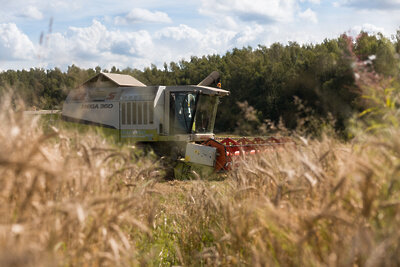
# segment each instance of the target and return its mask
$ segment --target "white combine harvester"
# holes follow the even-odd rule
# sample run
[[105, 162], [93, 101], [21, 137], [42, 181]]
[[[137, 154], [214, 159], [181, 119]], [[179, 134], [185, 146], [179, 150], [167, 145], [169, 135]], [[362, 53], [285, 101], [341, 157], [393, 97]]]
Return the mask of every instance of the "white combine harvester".
[[62, 116], [64, 120], [114, 129], [121, 141], [142, 142], [168, 142], [173, 141], [182, 142], [203, 141], [214, 137], [213, 131], [218, 103], [218, 98], [230, 94], [226, 90], [205, 86], [215, 82], [219, 77], [218, 72], [214, 72], [198, 85], [182, 86], [147, 86], [128, 75], [101, 73], [90, 79], [74, 90], [70, 92], [63, 106]]
[[[219, 98], [229, 94], [229, 91], [207, 86], [218, 82], [219, 76], [218, 72], [213, 72], [198, 85], [180, 86], [147, 86], [129, 75], [101, 73], [88, 80], [76, 89], [71, 91], [63, 105], [62, 118], [66, 121], [92, 125], [108, 128], [108, 132], [115, 135], [120, 141], [129, 143], [140, 142], [151, 143], [154, 148], [162, 153], [177, 156], [192, 155], [191, 160], [213, 166], [216, 157], [215, 148], [186, 145], [195, 142], [199, 143], [214, 138], [213, 132]], [[198, 155], [199, 147], [208, 160], [204, 161], [201, 155], [198, 161], [193, 156]], [[186, 147], [191, 151], [185, 151]]]
[[109, 133], [115, 135], [120, 142], [135, 143], [139, 142], [150, 144], [158, 154], [166, 155], [173, 159], [180, 159], [175, 169], [175, 177], [184, 177], [190, 175], [192, 169], [202, 171], [206, 169], [207, 173], [232, 169], [235, 158], [268, 150], [284, 144], [291, 140], [270, 137], [266, 139], [260, 138], [248, 139], [250, 138], [220, 138], [216, 140], [213, 131], [220, 97], [228, 95], [230, 92], [219, 88], [209, 87], [220, 79], [218, 72], [213, 72], [198, 85], [178, 86], [146, 86], [131, 76], [118, 74], [100, 73], [70, 92], [63, 106], [62, 118], [67, 121], [97, 126], [101, 127]]

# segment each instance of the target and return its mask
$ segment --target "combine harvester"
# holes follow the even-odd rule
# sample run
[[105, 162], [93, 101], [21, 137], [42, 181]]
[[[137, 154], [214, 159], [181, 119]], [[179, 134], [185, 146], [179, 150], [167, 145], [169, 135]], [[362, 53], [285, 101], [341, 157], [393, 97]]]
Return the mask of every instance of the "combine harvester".
[[192, 169], [201, 173], [208, 173], [230, 170], [234, 165], [235, 158], [249, 154], [255, 154], [268, 149], [283, 145], [287, 140], [272, 138], [256, 138], [252, 140], [248, 138], [215, 138], [213, 132], [219, 98], [228, 95], [229, 91], [209, 86], [217, 83], [219, 79], [219, 73], [215, 71], [197, 85], [179, 86], [147, 86], [129, 75], [101, 73], [93, 77], [69, 93], [62, 109], [62, 119], [66, 121], [102, 127], [107, 132], [115, 136], [119, 141], [129, 143], [149, 143], [157, 154], [166, 155], [175, 160], [174, 174], [177, 179], [190, 175]]

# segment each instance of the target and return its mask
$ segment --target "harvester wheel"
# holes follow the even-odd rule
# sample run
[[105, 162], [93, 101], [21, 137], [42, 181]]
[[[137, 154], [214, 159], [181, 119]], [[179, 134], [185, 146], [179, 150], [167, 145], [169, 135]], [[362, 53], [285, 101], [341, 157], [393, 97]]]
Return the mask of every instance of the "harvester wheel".
[[177, 160], [172, 160], [171, 158], [164, 156], [160, 159], [161, 166], [164, 172], [164, 179], [167, 180], [174, 180], [175, 176], [174, 175], [174, 170], [177, 164]]

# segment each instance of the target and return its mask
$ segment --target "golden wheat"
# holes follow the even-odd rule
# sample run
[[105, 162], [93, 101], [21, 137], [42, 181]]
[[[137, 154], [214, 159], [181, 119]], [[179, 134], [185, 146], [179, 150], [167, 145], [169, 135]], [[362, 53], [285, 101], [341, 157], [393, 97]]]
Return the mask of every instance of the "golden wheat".
[[22, 112], [14, 112], [10, 96], [2, 100], [0, 140], [0, 194], [1, 200], [0, 217], [0, 243], [1, 249], [0, 266], [32, 265], [92, 265], [134, 265], [139, 263], [135, 243], [131, 240], [138, 234], [151, 235], [151, 225], [154, 218], [153, 210], [156, 205], [149, 192], [157, 175], [155, 174], [154, 161], [147, 158], [136, 159], [131, 155], [132, 151], [113, 147], [94, 134], [87, 134], [83, 137], [73, 132], [62, 132], [53, 127], [45, 133], [38, 124], [38, 119], [24, 116]]
[[38, 118], [27, 117], [21, 112], [23, 105], [13, 103], [10, 97], [3, 97], [0, 115], [0, 266], [111, 265], [127, 266], [146, 265], [229, 265], [268, 266], [274, 265], [294, 266], [388, 266], [399, 265], [400, 239], [400, 184], [399, 180], [400, 164], [400, 129], [393, 128], [383, 134], [361, 135], [350, 143], [344, 143], [325, 135], [320, 140], [298, 139], [298, 146], [270, 150], [240, 163], [238, 168], [217, 180], [163, 181], [158, 161], [134, 148], [115, 146], [93, 133], [83, 134], [73, 131], [41, 126]]

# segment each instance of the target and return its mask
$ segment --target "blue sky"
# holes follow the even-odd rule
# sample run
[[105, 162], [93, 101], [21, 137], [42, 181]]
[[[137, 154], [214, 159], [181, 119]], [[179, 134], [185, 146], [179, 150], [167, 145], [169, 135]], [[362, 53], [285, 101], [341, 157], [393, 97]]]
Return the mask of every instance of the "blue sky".
[[400, 28], [400, 0], [369, 1], [365, 0], [212, 0], [161, 1], [157, 0], [136, 1], [86, 0], [55, 0], [51, 1], [37, 0], [0, 0], [0, 70], [59, 67], [64, 70], [72, 64], [85, 68], [100, 66], [108, 69], [114, 66], [121, 68], [129, 67], [143, 69], [153, 63], [160, 67], [166, 62], [177, 61], [195, 56], [211, 54], [223, 54], [235, 47], [264, 45], [268, 46], [275, 42], [285, 43], [295, 41], [301, 44], [321, 42], [324, 38], [335, 38], [345, 32], [355, 36], [361, 29], [372, 33], [381, 32], [389, 38]]

